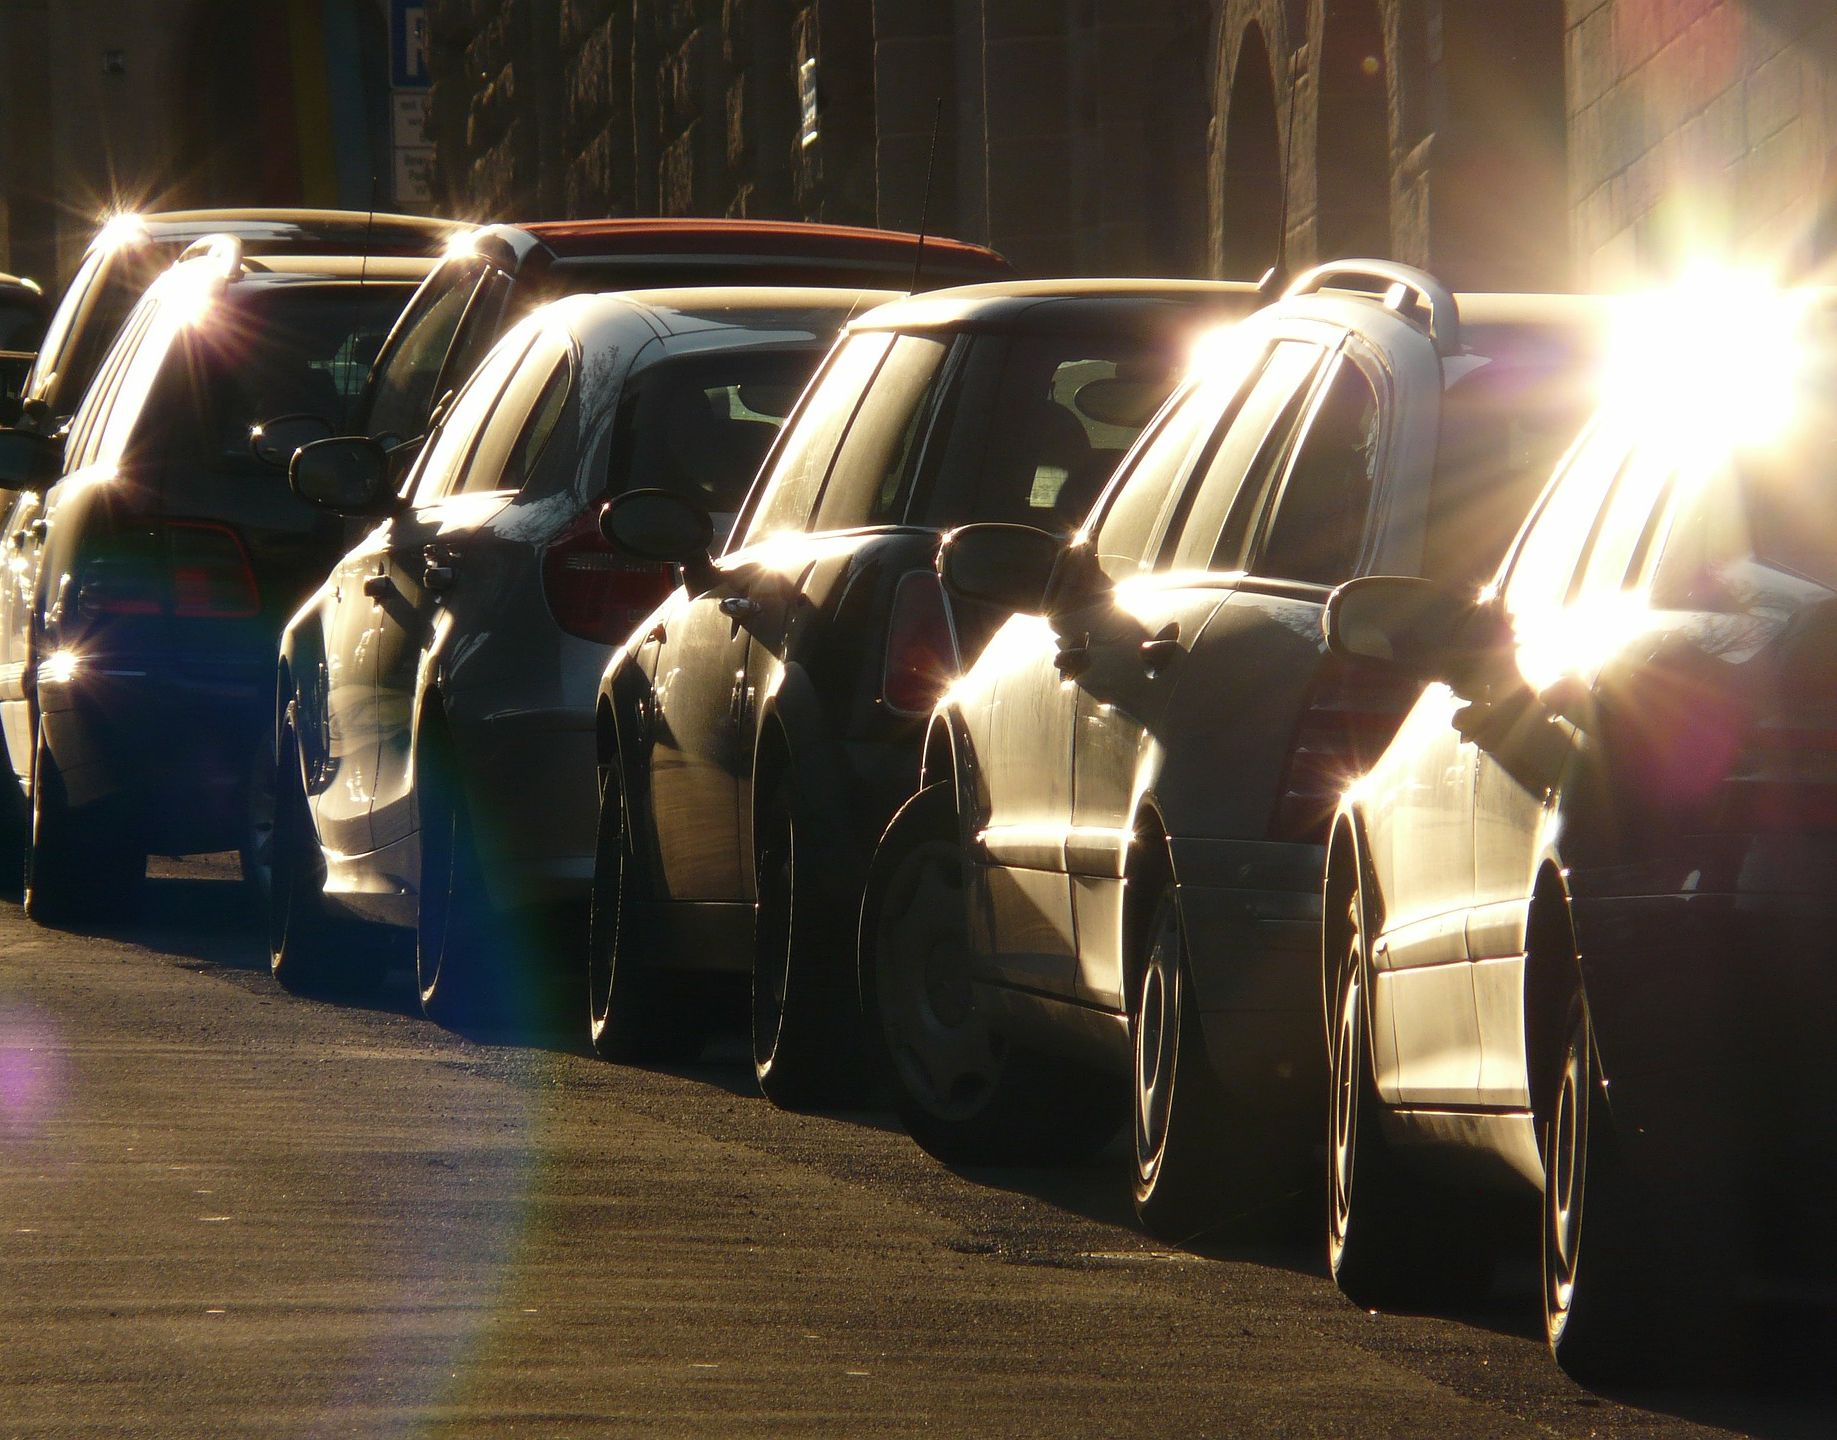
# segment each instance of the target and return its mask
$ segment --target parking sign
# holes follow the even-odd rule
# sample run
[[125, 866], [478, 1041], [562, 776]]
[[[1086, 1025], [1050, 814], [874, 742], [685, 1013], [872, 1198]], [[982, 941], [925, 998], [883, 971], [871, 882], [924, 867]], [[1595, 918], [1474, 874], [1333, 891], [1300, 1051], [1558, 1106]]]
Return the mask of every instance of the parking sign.
[[391, 85], [395, 89], [424, 88], [431, 84], [426, 0], [390, 0], [390, 19]]

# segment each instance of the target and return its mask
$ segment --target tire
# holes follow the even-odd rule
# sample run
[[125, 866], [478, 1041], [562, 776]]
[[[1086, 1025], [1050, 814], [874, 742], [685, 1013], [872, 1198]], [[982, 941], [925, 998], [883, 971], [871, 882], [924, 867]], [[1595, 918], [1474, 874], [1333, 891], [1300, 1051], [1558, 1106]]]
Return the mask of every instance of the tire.
[[630, 900], [638, 872], [630, 841], [629, 814], [621, 764], [616, 756], [600, 767], [600, 802], [587, 947], [589, 1034], [595, 1052], [603, 1059], [621, 1063], [678, 1063], [697, 1058], [707, 1037], [705, 1010], [685, 979], [646, 962], [647, 942]]
[[514, 1021], [507, 963], [523, 957], [505, 954], [510, 945], [509, 928], [490, 902], [463, 780], [449, 741], [440, 733], [424, 742], [417, 765], [421, 861], [415, 939], [415, 972], [420, 1005], [427, 1018], [450, 1029]]
[[755, 843], [756, 911], [750, 1030], [756, 1080], [766, 1097], [782, 1108], [811, 1108], [856, 1103], [862, 1096], [861, 1026], [849, 946], [852, 929], [839, 921], [855, 907], [839, 907], [814, 882], [814, 866], [797, 837], [813, 832], [800, 818], [789, 776], [778, 779], [763, 810]]
[[876, 851], [863, 904], [860, 951], [860, 993], [871, 1058], [909, 1132], [921, 1147], [949, 1164], [1060, 1163], [1085, 1158], [1103, 1147], [1125, 1119], [1128, 1092], [1110, 1076], [1012, 1046], [978, 1006], [971, 982], [968, 897], [954, 799], [947, 781], [927, 787], [900, 809]]
[[273, 854], [276, 801], [276, 778], [278, 771], [268, 737], [256, 744], [250, 765], [246, 792], [243, 834], [237, 850], [243, 889], [257, 916], [267, 914], [273, 883]]
[[369, 926], [331, 913], [323, 895], [327, 871], [307, 800], [297, 739], [290, 725], [282, 730], [275, 784], [275, 821], [271, 853], [272, 875], [267, 909], [271, 975], [282, 988], [297, 995], [325, 996], [367, 993], [379, 987], [386, 961], [382, 943]]
[[1569, 1004], [1557, 1082], [1541, 1135], [1544, 1170], [1541, 1285], [1546, 1338], [1557, 1363], [1574, 1378], [1585, 1383], [1676, 1379], [1717, 1362], [1707, 1329], [1690, 1324], [1690, 1317], [1719, 1287], [1674, 1244], [1678, 1237], [1651, 1223], [1624, 1161], [1596, 1065], [1592, 1030], [1585, 1000], [1578, 994]]
[[30, 805], [16, 777], [4, 740], [0, 737], [0, 897], [22, 898], [25, 854], [30, 832]]
[[1225, 1223], [1241, 1200], [1226, 1150], [1234, 1138], [1221, 1088], [1211, 1064], [1193, 991], [1179, 908], [1172, 880], [1165, 880], [1140, 943], [1143, 952], [1129, 1010], [1134, 1055], [1132, 1111], [1134, 1198], [1138, 1219], [1151, 1234], [1172, 1241], [1183, 1241]]
[[76, 810], [70, 806], [64, 780], [47, 741], [41, 720], [36, 728], [29, 830], [23, 860], [23, 897], [26, 914], [40, 924], [61, 925], [130, 919], [139, 913], [144, 897], [147, 856], [138, 821], [125, 801], [114, 800]]
[[1336, 978], [1330, 1065], [1327, 1148], [1327, 1230], [1329, 1267], [1339, 1289], [1360, 1308], [1380, 1309], [1470, 1302], [1484, 1293], [1490, 1284], [1494, 1259], [1488, 1227], [1479, 1220], [1492, 1214], [1476, 1202], [1465, 1205], [1436, 1185], [1407, 1171], [1385, 1137], [1369, 1051], [1369, 1018], [1366, 1001], [1369, 974], [1362, 896], [1354, 889], [1344, 930], [1349, 938]]

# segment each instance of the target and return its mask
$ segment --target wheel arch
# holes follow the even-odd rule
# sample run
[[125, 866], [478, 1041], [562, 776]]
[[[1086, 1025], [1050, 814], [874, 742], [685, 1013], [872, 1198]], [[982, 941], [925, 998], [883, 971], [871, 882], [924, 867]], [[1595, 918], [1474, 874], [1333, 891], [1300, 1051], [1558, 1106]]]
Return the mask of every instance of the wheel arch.
[[1160, 882], [1170, 882], [1174, 887], [1176, 913], [1184, 936], [1184, 916], [1180, 913], [1178, 869], [1164, 813], [1152, 795], [1142, 797], [1132, 821], [1129, 858], [1125, 868], [1124, 892], [1121, 916], [1121, 972], [1125, 1010], [1132, 1002], [1146, 955], [1145, 938], [1160, 891]]
[[1540, 1124], [1548, 1117], [1561, 1050], [1566, 1041], [1567, 1018], [1572, 998], [1584, 989], [1570, 896], [1563, 872], [1554, 860], [1546, 859], [1536, 875], [1526, 918], [1526, 947], [1523, 1004], [1524, 1042], [1531, 1110]]

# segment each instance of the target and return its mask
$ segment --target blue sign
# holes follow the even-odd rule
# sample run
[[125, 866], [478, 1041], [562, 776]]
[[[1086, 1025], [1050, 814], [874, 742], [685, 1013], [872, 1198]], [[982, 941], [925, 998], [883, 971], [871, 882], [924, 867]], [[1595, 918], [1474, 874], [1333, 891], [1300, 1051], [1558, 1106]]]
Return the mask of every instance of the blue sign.
[[390, 32], [391, 86], [396, 89], [429, 87], [432, 83], [428, 29], [427, 0], [390, 0]]

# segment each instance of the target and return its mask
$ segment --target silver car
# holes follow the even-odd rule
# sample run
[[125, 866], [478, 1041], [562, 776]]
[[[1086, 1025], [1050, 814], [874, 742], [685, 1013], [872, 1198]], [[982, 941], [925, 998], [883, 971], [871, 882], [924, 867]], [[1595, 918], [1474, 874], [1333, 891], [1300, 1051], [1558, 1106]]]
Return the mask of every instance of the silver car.
[[593, 709], [597, 683], [617, 642], [675, 586], [674, 567], [621, 557], [600, 534], [599, 509], [611, 494], [651, 487], [690, 497], [715, 519], [733, 514], [834, 333], [855, 313], [890, 298], [882, 291], [730, 288], [569, 297], [543, 308], [509, 331], [445, 408], [398, 496], [389, 484], [388, 454], [368, 437], [338, 437], [300, 451], [292, 478], [302, 496], [341, 514], [380, 518], [290, 622], [281, 641], [277, 698], [277, 834], [270, 945], [274, 974], [291, 989], [357, 983], [377, 973], [376, 926], [413, 930], [422, 1006], [449, 1023], [494, 1013], [526, 993], [511, 922], [586, 898], [595, 839]]

